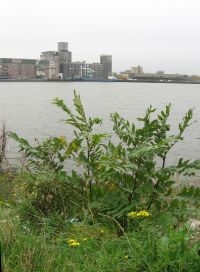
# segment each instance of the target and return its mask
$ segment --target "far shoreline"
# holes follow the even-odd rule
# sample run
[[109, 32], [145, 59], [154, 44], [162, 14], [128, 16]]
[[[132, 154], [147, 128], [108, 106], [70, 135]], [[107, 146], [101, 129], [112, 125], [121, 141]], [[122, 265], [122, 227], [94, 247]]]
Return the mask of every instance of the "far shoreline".
[[3, 82], [7, 83], [18, 82], [33, 82], [37, 83], [48, 82], [54, 83], [54, 82], [58, 83], [75, 82], [80, 82], [85, 83], [83, 82], [102, 83], [158, 83], [163, 84], [161, 83], [174, 84], [200, 84], [200, 81], [195, 80], [167, 80], [163, 79], [158, 80], [146, 79], [147, 80], [142, 79], [124, 80], [110, 80], [104, 79], [100, 80], [84, 79], [74, 79], [68, 80], [52, 79], [34, 79], [20, 80], [4, 79], [0, 79], [0, 83]]

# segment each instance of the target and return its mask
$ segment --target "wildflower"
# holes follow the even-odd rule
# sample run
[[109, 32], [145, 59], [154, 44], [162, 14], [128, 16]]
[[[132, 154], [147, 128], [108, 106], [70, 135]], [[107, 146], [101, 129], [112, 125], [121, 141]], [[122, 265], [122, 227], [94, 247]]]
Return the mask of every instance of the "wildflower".
[[133, 212], [128, 213], [128, 217], [132, 218], [137, 217], [137, 212], [131, 211]]
[[148, 211], [142, 210], [144, 211], [141, 211], [137, 213], [137, 217], [148, 217], [150, 215]]
[[80, 245], [80, 243], [76, 242], [74, 242], [68, 245], [71, 247], [76, 247]]
[[133, 211], [127, 214], [127, 215], [129, 218], [144, 217], [148, 217], [150, 215], [148, 211], [142, 210], [143, 211], [135, 212]]
[[67, 241], [69, 245], [70, 244], [76, 242], [76, 240], [75, 239], [71, 239]]
[[76, 239], [71, 239], [66, 242], [68, 243], [70, 247], [76, 247], [80, 245], [79, 241], [78, 243]]

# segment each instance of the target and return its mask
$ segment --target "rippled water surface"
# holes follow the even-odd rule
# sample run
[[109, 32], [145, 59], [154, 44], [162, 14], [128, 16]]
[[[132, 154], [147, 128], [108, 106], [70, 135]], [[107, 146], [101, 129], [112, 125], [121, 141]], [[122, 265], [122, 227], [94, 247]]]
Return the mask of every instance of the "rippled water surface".
[[[146, 109], [150, 104], [154, 107], [161, 109], [168, 103], [172, 103], [172, 108], [170, 120], [173, 132], [176, 132], [178, 123], [189, 108], [194, 108], [194, 119], [196, 122], [185, 132], [185, 140], [179, 144], [171, 152], [169, 159], [172, 163], [179, 157], [185, 157], [193, 159], [200, 158], [200, 85], [178, 84], [148, 83], [107, 83], [85, 82], [57, 82], [53, 83], [41, 82], [32, 83], [16, 82], [0, 82], [0, 120], [6, 123], [7, 130], [15, 131], [21, 136], [33, 141], [35, 137], [40, 139], [50, 135], [66, 135], [69, 139], [72, 135], [72, 128], [66, 126], [60, 121], [65, 116], [63, 112], [51, 103], [54, 97], [58, 97], [63, 99], [67, 105], [72, 105], [73, 92], [74, 88], [81, 96], [86, 111], [88, 115], [102, 117], [103, 121], [102, 130], [112, 132], [112, 125], [109, 119], [110, 113], [118, 111], [123, 117], [135, 122], [137, 117], [143, 115]], [[17, 156], [17, 147], [15, 142], [9, 141], [8, 150], [9, 156], [13, 157]]]

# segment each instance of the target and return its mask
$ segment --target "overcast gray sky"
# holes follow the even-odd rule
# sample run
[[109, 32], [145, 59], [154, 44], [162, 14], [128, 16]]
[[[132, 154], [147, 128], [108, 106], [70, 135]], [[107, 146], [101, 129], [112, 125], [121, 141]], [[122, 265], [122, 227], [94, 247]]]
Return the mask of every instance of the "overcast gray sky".
[[40, 52], [48, 50], [57, 50], [57, 41], [65, 41], [69, 42], [69, 48], [72, 53], [73, 61], [80, 60], [85, 60], [88, 62], [99, 62], [99, 55], [104, 53], [113, 55], [113, 70], [118, 72], [131, 67], [139, 65], [143, 66], [145, 72], [155, 72], [158, 70], [163, 70], [167, 73], [200, 74], [200, 0], [98, 0], [13, 0], [0, 0], [0, 57], [39, 58]]

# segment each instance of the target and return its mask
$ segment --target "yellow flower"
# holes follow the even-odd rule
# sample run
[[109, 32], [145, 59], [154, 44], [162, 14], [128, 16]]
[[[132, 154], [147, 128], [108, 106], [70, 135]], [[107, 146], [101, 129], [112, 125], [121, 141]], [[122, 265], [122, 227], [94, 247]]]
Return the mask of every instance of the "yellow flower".
[[68, 243], [70, 247], [76, 247], [80, 245], [79, 241], [78, 243], [76, 239], [71, 239], [66, 242]]
[[69, 246], [72, 247], [76, 247], [80, 245], [80, 243], [76, 242], [72, 242], [74, 243], [70, 243]]
[[128, 216], [128, 217], [132, 218], [137, 217], [137, 212], [131, 211], [133, 212], [131, 212], [127, 214]]
[[148, 211], [143, 210], [143, 211], [138, 212], [137, 215], [137, 216], [142, 217], [148, 217], [150, 215]]
[[148, 217], [150, 215], [148, 211], [143, 210], [138, 212], [133, 211], [127, 214], [127, 215], [129, 218], [142, 217]]
[[71, 239], [67, 241], [69, 245], [70, 244], [76, 242], [78, 242], [74, 239]]
[[127, 259], [126, 260], [130, 257], [127, 255], [123, 257], [125, 258], [123, 259]]

